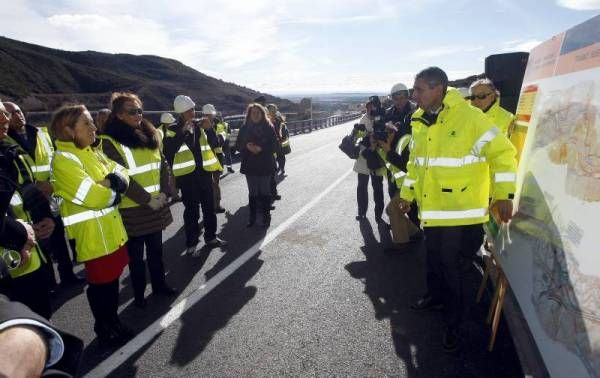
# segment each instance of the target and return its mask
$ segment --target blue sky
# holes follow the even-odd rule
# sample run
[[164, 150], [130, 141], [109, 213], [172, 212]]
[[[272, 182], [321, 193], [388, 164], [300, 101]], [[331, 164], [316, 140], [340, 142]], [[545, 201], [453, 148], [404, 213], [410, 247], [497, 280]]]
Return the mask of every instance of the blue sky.
[[454, 79], [482, 72], [485, 57], [490, 54], [514, 51], [527, 51], [544, 40], [600, 13], [600, 0], [490, 0], [411, 0], [331, 0], [311, 1], [289, 0], [223, 1], [162, 0], [155, 1], [108, 0], [2, 0], [11, 6], [0, 6], [0, 35], [24, 41], [67, 50], [93, 50], [113, 53], [152, 54], [176, 59], [206, 74], [255, 89], [275, 93], [341, 91], [360, 91], [385, 92], [397, 81], [411, 85], [416, 71], [431, 65], [441, 66]]

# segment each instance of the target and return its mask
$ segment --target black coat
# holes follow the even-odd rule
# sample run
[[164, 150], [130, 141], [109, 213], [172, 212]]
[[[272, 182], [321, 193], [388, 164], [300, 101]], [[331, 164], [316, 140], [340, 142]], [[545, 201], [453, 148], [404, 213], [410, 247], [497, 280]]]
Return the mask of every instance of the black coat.
[[[273, 155], [278, 145], [277, 137], [273, 128], [266, 122], [258, 125], [246, 124], [240, 128], [236, 144], [237, 148], [241, 155], [241, 173], [246, 175], [255, 176], [268, 176], [273, 175], [276, 169], [275, 157]], [[247, 149], [246, 145], [251, 142], [262, 148], [261, 152], [255, 155]]]
[[[44, 376], [58, 376], [62, 377], [75, 376], [77, 372], [81, 358], [83, 349], [83, 343], [79, 338], [57, 329], [53, 326], [45, 319], [32, 311], [24, 305], [18, 302], [11, 302], [4, 296], [0, 294], [0, 324], [12, 320], [20, 319], [27, 320], [32, 320], [42, 324], [56, 331], [60, 336], [64, 346], [64, 352], [61, 358], [56, 364], [45, 370]], [[40, 327], [33, 327], [39, 329], [44, 336], [50, 335], [47, 331]]]

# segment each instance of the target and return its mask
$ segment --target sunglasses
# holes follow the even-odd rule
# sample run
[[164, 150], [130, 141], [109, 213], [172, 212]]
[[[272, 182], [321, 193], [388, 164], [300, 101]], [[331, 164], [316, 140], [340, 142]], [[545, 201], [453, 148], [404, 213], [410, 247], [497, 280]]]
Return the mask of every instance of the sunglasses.
[[477, 95], [472, 95], [467, 98], [471, 100], [477, 99], [482, 100], [486, 98], [492, 94], [491, 92], [489, 93]]
[[125, 110], [126, 114], [131, 115], [129, 116], [142, 115], [143, 113], [143, 109], [141, 108], [129, 108]]

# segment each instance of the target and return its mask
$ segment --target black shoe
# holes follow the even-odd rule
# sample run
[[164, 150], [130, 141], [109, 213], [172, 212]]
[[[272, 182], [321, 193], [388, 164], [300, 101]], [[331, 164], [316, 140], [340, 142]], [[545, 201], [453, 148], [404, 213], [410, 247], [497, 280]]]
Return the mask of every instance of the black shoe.
[[123, 341], [119, 333], [116, 328], [117, 327], [113, 327], [106, 325], [95, 325], [94, 330], [97, 336], [99, 343], [104, 346], [111, 347], [122, 345]]
[[227, 171], [230, 173], [234, 173], [235, 171], [233, 168], [229, 167], [228, 166]]
[[153, 290], [153, 294], [167, 297], [171, 297], [177, 295], [178, 291], [174, 288], [170, 287], [165, 284], [165, 285], [160, 287], [155, 290]]
[[218, 206], [220, 207], [216, 207], [215, 209], [215, 213], [219, 214], [221, 213], [225, 213], [226, 210], [222, 207]]
[[272, 196], [272, 200], [274, 201], [279, 200], [281, 200], [282, 197], [280, 196], [282, 195], [276, 194]]
[[134, 300], [134, 305], [138, 308], [142, 309], [146, 308], [147, 304], [147, 300], [144, 298], [137, 298], [135, 299]]
[[447, 327], [444, 333], [442, 340], [442, 345], [445, 352], [450, 353], [454, 352], [458, 349], [460, 342], [460, 333], [456, 327]]
[[366, 218], [366, 216], [364, 215], [360, 215], [360, 214], [356, 216], [355, 219], [360, 221], [361, 220], [367, 219]]
[[135, 336], [135, 332], [125, 325], [119, 321], [116, 325], [115, 329], [120, 336], [121, 338], [129, 340]]
[[431, 297], [427, 296], [421, 298], [411, 305], [410, 308], [415, 311], [436, 310], [442, 310], [443, 306], [442, 303], [434, 301]]

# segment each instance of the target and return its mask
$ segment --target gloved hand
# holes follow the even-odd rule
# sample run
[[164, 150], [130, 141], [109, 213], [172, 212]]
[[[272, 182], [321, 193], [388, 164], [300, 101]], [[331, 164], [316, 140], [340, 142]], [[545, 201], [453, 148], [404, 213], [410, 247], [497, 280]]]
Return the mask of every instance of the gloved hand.
[[149, 202], [146, 204], [153, 210], [158, 210], [163, 207], [167, 204], [167, 198], [165, 194], [163, 193], [158, 194], [160, 195], [154, 196], [153, 196]]
[[127, 190], [128, 186], [128, 182], [125, 176], [118, 172], [114, 172], [107, 174], [105, 178], [106, 179], [110, 181], [110, 188], [117, 192], [118, 193], [123, 193]]

